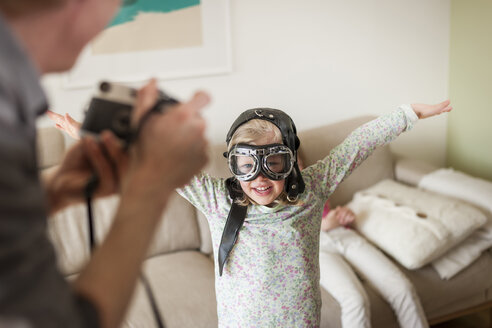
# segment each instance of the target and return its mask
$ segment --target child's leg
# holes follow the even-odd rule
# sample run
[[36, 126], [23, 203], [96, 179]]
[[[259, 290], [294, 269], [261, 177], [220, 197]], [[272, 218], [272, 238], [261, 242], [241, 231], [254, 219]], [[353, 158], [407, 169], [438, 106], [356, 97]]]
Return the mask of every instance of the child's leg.
[[397, 317], [400, 326], [404, 328], [415, 328], [428, 327], [427, 320], [419, 299], [412, 284], [397, 267], [385, 255], [356, 232], [348, 230], [341, 235], [338, 241], [342, 245], [341, 250], [346, 259], [363, 278], [375, 288], [380, 294], [391, 306]]
[[355, 327], [360, 328], [370, 328], [370, 307], [367, 295], [362, 285], [350, 266], [347, 264], [340, 254], [330, 252], [320, 251], [320, 285], [324, 288], [335, 298], [340, 305], [341, 309], [341, 317], [342, 327], [347, 328]]

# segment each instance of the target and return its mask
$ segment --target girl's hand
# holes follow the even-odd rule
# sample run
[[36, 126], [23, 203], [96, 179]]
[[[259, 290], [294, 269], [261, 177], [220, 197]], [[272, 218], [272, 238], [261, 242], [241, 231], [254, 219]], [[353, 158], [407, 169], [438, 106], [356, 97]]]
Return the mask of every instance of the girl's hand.
[[451, 101], [447, 100], [437, 104], [433, 105], [423, 104], [411, 104], [411, 106], [417, 115], [419, 119], [422, 119], [441, 114], [441, 113], [448, 112], [452, 110], [452, 107], [450, 106], [450, 102]]
[[340, 224], [336, 217], [336, 210], [334, 209], [335, 210], [330, 210], [327, 214], [322, 217], [321, 228], [321, 230], [326, 232], [327, 231], [334, 229], [340, 226]]
[[347, 207], [342, 207], [338, 206], [335, 210], [334, 209], [336, 218], [340, 225], [345, 226], [351, 225], [355, 220], [355, 214]]
[[48, 110], [47, 113], [48, 117], [55, 123], [55, 127], [60, 130], [66, 132], [68, 135], [77, 140], [80, 139], [79, 132], [81, 125], [81, 123], [75, 120], [67, 113], [64, 116]]

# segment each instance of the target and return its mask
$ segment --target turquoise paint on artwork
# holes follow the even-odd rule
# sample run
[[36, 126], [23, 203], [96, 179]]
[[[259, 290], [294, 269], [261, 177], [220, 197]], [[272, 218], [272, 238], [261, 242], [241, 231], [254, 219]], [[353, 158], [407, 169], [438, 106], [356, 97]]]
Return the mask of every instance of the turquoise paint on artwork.
[[129, 1], [129, 5], [122, 6], [120, 10], [116, 16], [109, 25], [108, 27], [126, 23], [133, 21], [138, 14], [142, 12], [147, 13], [165, 13], [190, 7], [195, 6], [200, 4], [200, 0], [137, 0], [133, 1]]

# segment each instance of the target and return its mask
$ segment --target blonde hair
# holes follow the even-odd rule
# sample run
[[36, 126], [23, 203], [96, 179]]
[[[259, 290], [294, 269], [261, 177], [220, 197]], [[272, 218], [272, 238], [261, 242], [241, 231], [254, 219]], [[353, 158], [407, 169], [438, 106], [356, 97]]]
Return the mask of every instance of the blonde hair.
[[[258, 119], [252, 119], [237, 128], [230, 140], [228, 147], [228, 151], [230, 151], [234, 145], [242, 143], [243, 144], [255, 144], [257, 140], [268, 135], [272, 136], [272, 143], [279, 143], [283, 144], [281, 132], [278, 127], [269, 121]], [[281, 204], [296, 204], [297, 200], [292, 202], [287, 199], [287, 194], [284, 189], [275, 201]], [[236, 200], [236, 203], [242, 206], [246, 206], [250, 204], [257, 204], [243, 192], [242, 198]]]
[[230, 151], [234, 145], [241, 143], [246, 144], [253, 144], [259, 139], [267, 135], [272, 135], [272, 139], [273, 143], [282, 143], [282, 136], [280, 131], [277, 126], [272, 123], [268, 121], [257, 119], [252, 119], [237, 128], [230, 140], [228, 147], [228, 151]]

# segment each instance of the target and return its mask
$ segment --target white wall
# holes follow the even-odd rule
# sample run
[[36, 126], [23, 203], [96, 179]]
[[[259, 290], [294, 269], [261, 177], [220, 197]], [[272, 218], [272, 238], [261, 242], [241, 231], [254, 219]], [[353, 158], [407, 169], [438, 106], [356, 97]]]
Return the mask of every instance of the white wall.
[[[181, 99], [188, 98], [195, 89], [204, 89], [213, 95], [213, 102], [206, 113], [209, 124], [209, 135], [211, 142], [222, 142], [231, 123], [240, 112], [251, 107], [265, 106], [283, 109], [292, 116], [299, 130], [337, 121], [358, 115], [386, 113], [402, 103], [417, 102], [433, 103], [446, 99], [448, 94], [448, 78], [450, 19], [450, 0], [302, 0], [230, 0], [231, 39], [234, 72], [225, 75], [160, 82], [161, 87]], [[413, 131], [399, 138], [393, 145], [394, 152], [403, 153], [441, 165], [445, 163], [446, 127], [446, 116], [419, 122]], [[53, 77], [45, 80], [52, 103], [52, 109], [59, 112], [68, 112], [78, 119], [83, 119], [82, 108], [89, 98], [91, 90], [68, 91], [60, 89], [58, 77]], [[40, 125], [48, 124], [46, 120], [41, 120]]]

